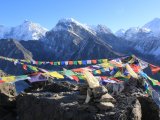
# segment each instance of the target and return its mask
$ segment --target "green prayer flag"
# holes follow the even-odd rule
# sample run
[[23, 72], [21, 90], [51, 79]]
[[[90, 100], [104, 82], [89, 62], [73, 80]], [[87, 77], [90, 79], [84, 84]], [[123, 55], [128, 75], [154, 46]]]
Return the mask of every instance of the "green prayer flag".
[[54, 62], [54, 65], [58, 65], [58, 62]]
[[73, 64], [76, 65], [78, 64], [78, 61], [73, 61]]

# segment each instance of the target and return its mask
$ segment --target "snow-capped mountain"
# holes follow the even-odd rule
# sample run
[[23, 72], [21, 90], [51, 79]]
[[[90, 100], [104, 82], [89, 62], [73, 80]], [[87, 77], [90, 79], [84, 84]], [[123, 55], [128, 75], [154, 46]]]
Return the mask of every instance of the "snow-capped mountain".
[[6, 39], [10, 38], [18, 40], [37, 40], [44, 36], [45, 34], [48, 30], [45, 28], [40, 26], [39, 24], [35, 23], [34, 23], [30, 21], [25, 20], [22, 24], [15, 27], [8, 27], [0, 26], [0, 38], [2, 39]]
[[141, 27], [133, 27], [125, 31], [124, 34], [122, 31], [122, 34], [116, 34], [117, 36], [118, 37], [123, 39], [125, 44], [126, 44], [126, 41], [130, 41], [127, 45], [135, 51], [141, 54], [142, 55], [147, 56], [152, 56], [152, 59], [160, 60], [160, 29], [160, 19], [158, 18], [156, 18], [154, 19], [143, 26]]
[[59, 20], [57, 24], [52, 30], [55, 31], [67, 30], [70, 31], [77, 32], [77, 31], [76, 27], [79, 26], [77, 27], [82, 28], [88, 32], [90, 32], [90, 33], [95, 35], [96, 33], [93, 29], [88, 26], [89, 25], [82, 24], [72, 18], [65, 18], [67, 19], [63, 19]]
[[147, 34], [147, 37], [160, 37], [160, 18], [156, 18], [151, 21], [147, 23], [141, 27], [134, 27], [130, 28], [127, 30], [126, 31], [122, 29], [118, 30], [115, 34], [116, 36], [121, 37], [129, 39], [128, 40], [133, 38], [133, 36], [136, 37], [134, 36], [141, 33], [143, 34]]
[[156, 18], [154, 19], [143, 26], [143, 28], [145, 28], [149, 29], [152, 33], [153, 36], [156, 37], [160, 37], [160, 18]]
[[119, 30], [114, 34], [119, 37], [123, 37], [126, 31], [125, 29], [121, 29]]
[[[71, 59], [69, 58], [76, 59], [81, 58], [86, 59], [97, 58], [101, 58], [105, 56], [112, 57], [117, 55], [110, 46], [109, 44], [108, 44], [104, 41], [100, 39], [97, 35], [98, 32], [90, 27], [84, 24], [82, 24], [75, 20], [71, 18], [72, 19], [65, 19], [59, 20], [59, 21], [54, 28], [50, 31], [46, 32], [46, 36], [42, 39], [40, 40], [44, 41], [45, 46], [46, 44], [46, 49], [53, 51], [53, 55], [58, 59], [62, 59], [62, 55], [63, 57], [63, 59]], [[99, 31], [102, 30], [106, 32], [106, 30], [102, 27], [104, 29], [100, 29], [100, 27], [99, 26]]]
[[96, 26], [91, 26], [92, 29], [97, 33], [102, 33], [111, 34], [109, 33], [113, 34], [111, 30], [111, 28], [110, 30], [107, 26], [99, 24]]

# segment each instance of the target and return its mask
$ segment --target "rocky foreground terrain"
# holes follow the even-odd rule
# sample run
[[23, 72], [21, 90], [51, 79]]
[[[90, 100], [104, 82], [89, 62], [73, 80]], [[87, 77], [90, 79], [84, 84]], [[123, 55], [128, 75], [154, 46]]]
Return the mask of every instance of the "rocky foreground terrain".
[[[4, 85], [0, 84], [0, 91], [1, 89], [0, 98], [0, 120], [160, 120], [159, 108], [150, 97], [145, 94], [143, 88], [140, 83], [136, 80], [132, 79], [127, 82], [125, 82], [124, 86], [124, 90], [120, 93], [116, 94], [112, 94], [113, 90], [112, 85], [106, 86], [101, 87], [99, 93], [95, 95], [91, 95], [91, 99], [88, 103], [86, 99], [88, 86], [83, 80], [82, 83], [75, 84], [65, 81], [58, 82], [36, 83], [32, 84], [30, 88], [25, 90], [24, 92], [15, 97], [9, 97], [2, 92], [2, 90], [12, 96], [15, 96], [13, 89], [8, 88]], [[6, 87], [4, 91], [4, 86]]]

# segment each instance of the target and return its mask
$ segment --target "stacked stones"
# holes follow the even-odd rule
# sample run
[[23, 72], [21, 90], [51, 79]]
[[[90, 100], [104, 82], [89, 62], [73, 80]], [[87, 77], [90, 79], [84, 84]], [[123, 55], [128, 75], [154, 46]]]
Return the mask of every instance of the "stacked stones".
[[[80, 97], [84, 99], [85, 98], [86, 98], [85, 101], [86, 104], [93, 103], [94, 103], [94, 106], [95, 104], [97, 108], [101, 110], [110, 110], [114, 108], [114, 103], [115, 105], [116, 101], [109, 93], [108, 95], [108, 91], [104, 86], [100, 86], [99, 82], [98, 81], [90, 72], [86, 71], [84, 72], [88, 74], [86, 75], [88, 75], [90, 76], [85, 78], [87, 78], [88, 87], [87, 85], [80, 86], [80, 92], [81, 96]], [[86, 95], [87, 92], [87, 97]]]

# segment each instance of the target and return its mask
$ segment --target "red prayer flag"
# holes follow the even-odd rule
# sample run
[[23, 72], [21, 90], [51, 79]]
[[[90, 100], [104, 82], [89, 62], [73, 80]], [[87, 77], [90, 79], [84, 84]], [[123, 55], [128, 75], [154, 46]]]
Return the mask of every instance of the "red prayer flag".
[[69, 65], [73, 65], [73, 61], [68, 61], [68, 63]]
[[3, 83], [4, 81], [0, 79], [0, 83]]
[[102, 81], [103, 80], [106, 80], [108, 78], [105, 76], [101, 76]]
[[140, 66], [133, 64], [130, 65], [130, 66], [136, 74], [137, 73], [140, 71]]
[[91, 60], [92, 63], [95, 64], [97, 63], [97, 60]]
[[23, 64], [23, 69], [26, 70], [27, 70], [27, 65], [25, 64]]
[[150, 67], [153, 74], [155, 74], [159, 72], [160, 72], [160, 67], [150, 64]]
[[83, 73], [82, 72], [85, 70], [82, 68], [75, 68], [77, 69], [73, 69], [72, 71], [77, 72]]
[[75, 81], [79, 82], [79, 78], [78, 77], [73, 75], [72, 77]]

